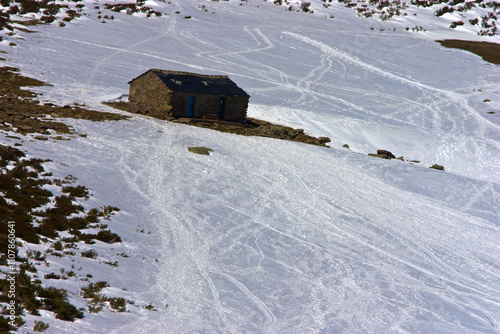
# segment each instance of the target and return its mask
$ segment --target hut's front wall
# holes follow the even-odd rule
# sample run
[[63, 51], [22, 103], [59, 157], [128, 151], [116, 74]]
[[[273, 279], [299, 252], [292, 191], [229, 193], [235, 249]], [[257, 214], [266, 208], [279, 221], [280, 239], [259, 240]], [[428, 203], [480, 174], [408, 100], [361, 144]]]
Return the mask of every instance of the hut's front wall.
[[134, 111], [139, 113], [150, 114], [158, 116], [160, 115], [167, 116], [172, 109], [171, 103], [172, 93], [156, 75], [152, 73], [148, 73], [130, 82], [129, 101]]
[[174, 117], [188, 117], [187, 112], [188, 100], [190, 96], [194, 98], [193, 105], [193, 112], [192, 117], [197, 118], [201, 118], [206, 114], [219, 114], [219, 104], [220, 98], [225, 98], [224, 115], [221, 119], [229, 121], [241, 122], [245, 118], [248, 105], [248, 97], [232, 96], [225, 96], [191, 93], [179, 93], [173, 92], [171, 102], [172, 108], [171, 112]]

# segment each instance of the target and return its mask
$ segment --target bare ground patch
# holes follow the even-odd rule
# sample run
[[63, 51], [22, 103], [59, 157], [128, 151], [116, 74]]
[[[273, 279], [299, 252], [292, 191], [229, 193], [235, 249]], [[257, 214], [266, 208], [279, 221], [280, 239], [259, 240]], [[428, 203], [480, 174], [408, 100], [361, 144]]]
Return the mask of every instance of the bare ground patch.
[[[243, 123], [230, 122], [224, 121], [212, 121], [200, 119], [188, 118], [180, 118], [166, 117], [165, 119], [169, 121], [191, 125], [199, 127], [208, 128], [222, 132], [226, 132], [231, 133], [248, 136], [259, 136], [299, 142], [326, 147], [326, 143], [330, 142], [329, 137], [320, 137], [318, 138], [305, 134], [303, 129], [296, 129], [289, 127], [275, 124], [265, 121], [247, 117]], [[128, 102], [119, 101], [121, 102], [104, 102], [104, 104], [124, 111], [133, 112]]]
[[52, 131], [61, 134], [67, 134], [74, 133], [71, 127], [55, 119], [58, 118], [77, 118], [95, 121], [101, 121], [122, 120], [128, 118], [122, 115], [97, 111], [84, 108], [82, 106], [74, 105], [59, 106], [51, 103], [46, 103], [42, 104], [35, 93], [21, 87], [32, 87], [48, 85], [48, 84], [38, 80], [20, 75], [18, 69], [10, 67], [0, 67], [0, 104], [0, 129], [14, 131], [23, 134], [32, 133], [36, 133], [48, 135]]
[[465, 50], [473, 53], [481, 57], [486, 61], [495, 64], [500, 65], [500, 44], [488, 42], [471, 41], [463, 40], [436, 40], [443, 46], [449, 48], [453, 48]]

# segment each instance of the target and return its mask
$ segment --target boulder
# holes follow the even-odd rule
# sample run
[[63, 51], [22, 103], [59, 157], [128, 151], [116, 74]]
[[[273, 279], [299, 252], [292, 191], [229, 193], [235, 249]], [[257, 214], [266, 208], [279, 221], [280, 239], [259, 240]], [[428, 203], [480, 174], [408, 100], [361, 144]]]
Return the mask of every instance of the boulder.
[[444, 171], [444, 166], [438, 165], [439, 164], [434, 164], [434, 165], [429, 168], [431, 168]]
[[385, 155], [388, 157], [385, 159], [396, 159], [396, 156], [392, 153], [390, 151], [384, 150], [377, 150], [377, 155]]

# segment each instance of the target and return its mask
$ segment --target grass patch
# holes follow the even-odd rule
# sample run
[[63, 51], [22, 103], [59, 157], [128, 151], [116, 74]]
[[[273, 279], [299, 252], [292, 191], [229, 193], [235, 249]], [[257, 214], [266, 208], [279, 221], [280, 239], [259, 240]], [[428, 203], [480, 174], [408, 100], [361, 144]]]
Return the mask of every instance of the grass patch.
[[189, 147], [188, 150], [189, 151], [196, 154], [205, 155], [209, 155], [211, 151], [212, 153], [213, 151], [214, 150], [204, 147]]
[[83, 108], [77, 105], [71, 105], [59, 106], [49, 103], [41, 104], [36, 94], [31, 91], [21, 88], [26, 87], [48, 86], [48, 84], [35, 79], [20, 75], [18, 68], [8, 67], [0, 67], [0, 104], [0, 118], [3, 122], [0, 125], [0, 129], [15, 131], [22, 134], [35, 133], [50, 135], [52, 130], [60, 134], [67, 134], [74, 133], [73, 129], [61, 122], [54, 120], [54, 118], [76, 118], [97, 121], [106, 121], [127, 119], [128, 117], [116, 114], [97, 111]]
[[[244, 122], [240, 123], [223, 121], [213, 121], [191, 118], [178, 118], [176, 119], [169, 119], [169, 121], [186, 124], [199, 127], [208, 128], [222, 132], [226, 132], [231, 133], [248, 136], [259, 136], [299, 142], [326, 147], [326, 143], [330, 142], [329, 137], [320, 137], [318, 138], [305, 134], [303, 129], [296, 129], [289, 127], [275, 124], [265, 121], [252, 118], [246, 118]], [[103, 102], [103, 104], [125, 111], [132, 112], [129, 103], [121, 101], [119, 102]], [[155, 117], [161, 119], [166, 119], [166, 117]]]
[[479, 56], [484, 60], [491, 63], [498, 65], [500, 64], [500, 44], [488, 42], [469, 41], [463, 40], [437, 40], [441, 45], [448, 48], [452, 48], [465, 50], [473, 53]]
[[[106, 228], [100, 220], [107, 220], [119, 209], [111, 206], [104, 206], [98, 209], [85, 210], [78, 202], [84, 199], [90, 193], [85, 187], [76, 185], [67, 186], [77, 180], [70, 175], [64, 180], [54, 179], [51, 173], [46, 173], [43, 166], [44, 160], [33, 158], [28, 160], [25, 154], [17, 148], [0, 145], [0, 188], [2, 192], [0, 199], [0, 258], [0, 265], [9, 265], [7, 259], [16, 260], [19, 264], [19, 272], [7, 275], [4, 279], [0, 279], [0, 291], [8, 291], [10, 284], [7, 277], [14, 277], [16, 284], [16, 319], [15, 324], [18, 328], [23, 324], [25, 311], [37, 316], [40, 308], [53, 312], [57, 319], [72, 321], [83, 316], [83, 312], [68, 302], [68, 291], [48, 286], [42, 286], [40, 279], [32, 280], [30, 275], [37, 274], [36, 261], [47, 263], [47, 254], [59, 257], [67, 255], [76, 256], [76, 252], [68, 251], [63, 253], [57, 252], [69, 248], [75, 248], [75, 242], [95, 243], [96, 239], [108, 243], [121, 242], [120, 237]], [[45, 252], [29, 249], [26, 253], [27, 258], [22, 258], [18, 253], [18, 248], [8, 250], [9, 221], [15, 221], [16, 238], [20, 241], [37, 244], [44, 243], [46, 247]], [[52, 272], [44, 275], [44, 279], [51, 281], [78, 277], [74, 271], [65, 272], [62, 268], [60, 274]], [[45, 184], [59, 187], [61, 193], [63, 188], [67, 192], [55, 197], [52, 192], [44, 188]], [[0, 316], [0, 333], [16, 329], [4, 321], [6, 318]], [[80, 254], [84, 257], [95, 258], [99, 255], [91, 249]], [[98, 234], [85, 234], [80, 231], [90, 227], [99, 229]], [[11, 303], [8, 294], [0, 294], [0, 303]], [[67, 231], [74, 236], [70, 238], [60, 238], [60, 231]], [[123, 309], [122, 300], [116, 300], [114, 305], [118, 311]], [[71, 244], [63, 245], [62, 241]], [[118, 265], [114, 262], [107, 265]], [[56, 239], [50, 242], [48, 238]]]

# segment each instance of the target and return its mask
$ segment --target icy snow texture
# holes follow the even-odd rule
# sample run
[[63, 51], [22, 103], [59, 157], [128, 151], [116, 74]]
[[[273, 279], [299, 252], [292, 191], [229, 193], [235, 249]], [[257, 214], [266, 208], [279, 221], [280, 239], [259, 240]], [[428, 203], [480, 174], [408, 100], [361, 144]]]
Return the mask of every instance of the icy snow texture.
[[[238, 136], [137, 116], [128, 121], [96, 123], [79, 120], [67, 120], [88, 137], [64, 142], [26, 143], [23, 147], [33, 154], [64, 164], [55, 171], [74, 175], [95, 194], [92, 204], [109, 204], [122, 209], [113, 227], [133, 256], [120, 260], [117, 269], [100, 275], [114, 287], [127, 289], [125, 293], [138, 304], [154, 303], [158, 312], [130, 307], [131, 314], [99, 313], [71, 323], [50, 320], [52, 332], [107, 333], [226, 333], [389, 333], [412, 332], [441, 333], [500, 332], [500, 194], [499, 116], [486, 114], [499, 109], [499, 68], [468, 52], [443, 49], [433, 38], [475, 37], [463, 30], [446, 32], [431, 14], [418, 17], [429, 32], [405, 33], [410, 17], [384, 23], [359, 18], [349, 9], [338, 7], [333, 21], [323, 14], [318, 0], [315, 14], [289, 13], [271, 3], [258, 1], [219, 3], [188, 0], [157, 4], [167, 17], [148, 19], [140, 15], [115, 14], [115, 20], [102, 25], [94, 18], [83, 17], [62, 28], [54, 26], [38, 27], [38, 34], [26, 34], [10, 61], [28, 74], [55, 85], [35, 89], [44, 93], [43, 98], [63, 104], [77, 102], [107, 111], [99, 102], [127, 94], [127, 82], [151, 67], [228, 75], [252, 96], [249, 115], [305, 129], [310, 134], [332, 138], [332, 149], [270, 139]], [[360, 153], [370, 153], [379, 149], [390, 149], [394, 154], [421, 161], [420, 165], [372, 158]], [[187, 152], [189, 146], [205, 146], [215, 151], [208, 157]], [[369, 26], [396, 27], [397, 31], [371, 31]], [[426, 168], [435, 162], [445, 166], [446, 173]], [[137, 234], [138, 225], [153, 234]], [[210, 12], [199, 11], [198, 5], [205, 4]], [[339, 149], [346, 142], [353, 150]]]

